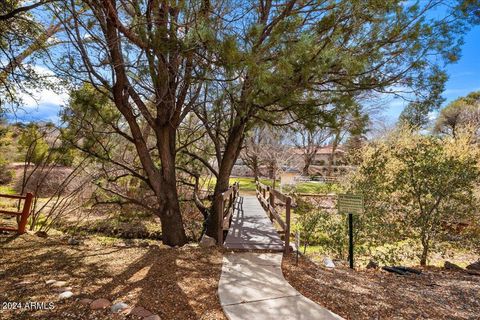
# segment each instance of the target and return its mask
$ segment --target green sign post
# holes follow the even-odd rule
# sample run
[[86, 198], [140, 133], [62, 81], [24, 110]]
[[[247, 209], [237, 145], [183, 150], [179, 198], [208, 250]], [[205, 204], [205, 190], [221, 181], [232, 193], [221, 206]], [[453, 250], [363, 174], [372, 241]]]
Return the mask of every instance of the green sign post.
[[337, 203], [338, 207], [338, 212], [342, 214], [348, 214], [349, 232], [349, 262], [350, 268], [354, 268], [354, 256], [353, 252], [354, 247], [353, 238], [353, 214], [362, 214], [364, 211], [364, 200], [363, 195], [353, 194], [339, 194]]

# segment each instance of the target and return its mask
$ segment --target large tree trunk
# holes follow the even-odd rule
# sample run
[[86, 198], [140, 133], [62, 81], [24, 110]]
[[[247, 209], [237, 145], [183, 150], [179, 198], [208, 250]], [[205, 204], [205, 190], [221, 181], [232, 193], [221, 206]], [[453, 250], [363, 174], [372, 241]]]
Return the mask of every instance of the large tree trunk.
[[161, 175], [162, 182], [160, 187], [156, 192], [160, 200], [160, 210], [159, 215], [161, 220], [162, 230], [162, 242], [172, 246], [185, 244], [187, 241], [178, 199], [176, 184], [175, 153], [176, 129], [167, 124], [157, 130], [157, 145], [161, 162]]
[[209, 221], [208, 219], [206, 234], [218, 240], [219, 216], [221, 214], [220, 209], [221, 199], [220, 195], [228, 189], [230, 176], [231, 172], [240, 152], [244, 137], [245, 124], [240, 124], [232, 128], [223, 155], [222, 160], [219, 165], [218, 175], [214, 191], [214, 200]]
[[159, 214], [161, 222], [162, 236], [162, 240], [164, 244], [172, 246], [182, 246], [188, 241], [184, 230], [183, 221], [179, 205], [177, 193], [175, 185], [169, 187], [166, 183], [162, 193], [162, 197], [165, 197], [159, 210]]

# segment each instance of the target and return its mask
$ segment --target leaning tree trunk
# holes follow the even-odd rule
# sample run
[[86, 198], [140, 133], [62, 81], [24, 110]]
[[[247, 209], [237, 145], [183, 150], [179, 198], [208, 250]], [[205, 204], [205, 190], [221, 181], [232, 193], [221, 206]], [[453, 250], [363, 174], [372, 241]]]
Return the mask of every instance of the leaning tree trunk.
[[219, 219], [219, 215], [224, 213], [220, 211], [220, 205], [222, 200], [220, 195], [228, 189], [231, 172], [240, 152], [244, 136], [245, 124], [239, 124], [231, 130], [219, 168], [218, 175], [214, 191], [214, 199], [211, 214], [208, 220], [206, 232], [207, 235], [218, 240], [218, 235], [219, 227], [218, 223]]

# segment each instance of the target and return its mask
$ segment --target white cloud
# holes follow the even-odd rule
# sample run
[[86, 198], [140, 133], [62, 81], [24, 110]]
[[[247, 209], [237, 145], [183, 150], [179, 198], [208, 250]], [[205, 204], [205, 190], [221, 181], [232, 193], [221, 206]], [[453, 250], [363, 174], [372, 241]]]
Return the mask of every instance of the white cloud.
[[49, 121], [58, 122], [58, 114], [62, 105], [65, 105], [69, 99], [69, 95], [66, 89], [62, 90], [60, 79], [54, 77], [54, 73], [50, 70], [42, 66], [36, 65], [32, 67], [38, 74], [50, 77], [49, 80], [54, 84], [58, 85], [59, 88], [55, 90], [55, 91], [49, 88], [40, 88], [31, 90], [28, 92], [18, 90], [17, 95], [20, 101], [21, 101], [18, 109], [13, 112], [6, 113], [8, 118], [15, 121]]

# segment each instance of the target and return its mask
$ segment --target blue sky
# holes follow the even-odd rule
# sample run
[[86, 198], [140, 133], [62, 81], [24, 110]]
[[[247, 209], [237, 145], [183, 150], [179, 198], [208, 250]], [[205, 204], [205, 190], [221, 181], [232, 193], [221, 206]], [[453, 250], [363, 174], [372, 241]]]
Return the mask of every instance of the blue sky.
[[[465, 36], [464, 43], [460, 60], [455, 64], [447, 65], [447, 71], [449, 78], [443, 95], [446, 99], [444, 105], [457, 98], [463, 96], [473, 91], [480, 90], [480, 25], [469, 31]], [[37, 120], [58, 122], [58, 113], [62, 104], [68, 103], [68, 95], [65, 93], [59, 94], [46, 89], [38, 93], [34, 99], [28, 96], [24, 98], [24, 111], [18, 111], [16, 115], [7, 115], [10, 121], [18, 121], [27, 122]], [[395, 122], [407, 103], [399, 99], [388, 101], [384, 109], [384, 113], [382, 116], [387, 122]], [[49, 74], [52, 71], [45, 70]]]
[[[456, 63], [447, 66], [447, 73], [449, 77], [443, 96], [446, 100], [444, 106], [453, 100], [459, 97], [464, 96], [473, 91], [480, 90], [480, 25], [471, 30], [465, 37], [460, 60]], [[385, 115], [388, 120], [393, 121], [397, 120], [399, 115], [407, 103], [401, 100], [391, 101], [391, 103], [385, 111]]]

